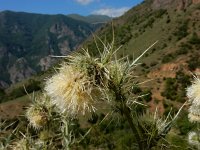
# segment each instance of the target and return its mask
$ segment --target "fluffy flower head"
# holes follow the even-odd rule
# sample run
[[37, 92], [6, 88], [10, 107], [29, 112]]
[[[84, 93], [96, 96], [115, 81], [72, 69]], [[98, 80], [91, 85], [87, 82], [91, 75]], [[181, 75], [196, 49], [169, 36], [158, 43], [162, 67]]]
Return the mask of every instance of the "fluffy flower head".
[[189, 99], [189, 101], [191, 105], [189, 109], [189, 112], [188, 117], [191, 123], [192, 122], [200, 122], [200, 79], [196, 77], [195, 78], [195, 79], [193, 83], [190, 87], [187, 88], [187, 96]]
[[88, 110], [89, 112], [94, 111], [93, 101], [94, 102], [96, 92], [95, 91], [94, 87], [89, 78], [89, 77], [85, 76], [85, 74], [81, 72], [76, 68], [72, 66], [68, 65], [63, 65], [60, 69], [59, 73], [55, 74], [52, 78], [48, 79], [46, 83], [45, 89], [47, 93], [51, 98], [53, 103], [57, 106], [62, 113], [66, 113], [69, 115], [74, 116], [79, 113], [83, 113], [84, 115]]
[[39, 129], [45, 126], [47, 122], [48, 118], [47, 120], [48, 116], [47, 118], [47, 113], [41, 109], [40, 110], [37, 106], [33, 105], [27, 109], [26, 114], [27, 119], [28, 119], [31, 126], [37, 129]]
[[195, 80], [191, 86], [187, 88], [187, 97], [189, 98], [189, 102], [193, 103], [195, 105], [200, 105], [200, 79], [199, 78], [195, 78]]
[[200, 144], [198, 140], [198, 139], [200, 135], [197, 133], [193, 131], [191, 132], [189, 132], [188, 137], [188, 143], [191, 145], [198, 147], [200, 146]]
[[200, 122], [200, 106], [199, 105], [195, 106], [197, 105], [191, 105], [189, 109], [189, 112], [188, 117], [191, 123], [192, 122]]

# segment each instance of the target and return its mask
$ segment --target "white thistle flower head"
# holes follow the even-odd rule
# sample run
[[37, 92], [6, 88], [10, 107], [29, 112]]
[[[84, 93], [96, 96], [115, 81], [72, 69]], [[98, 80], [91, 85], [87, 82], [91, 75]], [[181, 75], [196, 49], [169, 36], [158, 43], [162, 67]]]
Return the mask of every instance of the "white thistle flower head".
[[200, 136], [199, 138], [200, 134], [199, 136], [196, 132], [192, 131], [193, 132], [189, 132], [188, 137], [188, 143], [191, 145], [195, 146], [199, 148], [200, 146], [200, 141], [199, 140]]
[[190, 122], [200, 122], [200, 105], [191, 105], [189, 109], [189, 112], [188, 117]]
[[56, 105], [62, 113], [64, 113], [71, 116], [71, 117], [75, 117], [78, 113], [82, 113], [83, 115], [87, 112], [91, 112], [95, 110], [94, 103], [95, 95], [97, 98], [94, 86], [91, 82], [89, 78], [84, 73], [80, 72], [77, 68], [73, 67], [70, 65], [63, 65], [60, 69], [59, 73], [55, 74], [54, 76], [47, 80], [46, 84], [45, 89], [47, 93], [50, 97], [52, 101], [52, 103]]
[[38, 107], [39, 106], [33, 105], [31, 106], [27, 109], [26, 114], [25, 114], [27, 118], [29, 121], [30, 125], [36, 129], [39, 129], [43, 127], [47, 124], [48, 119], [48, 115], [47, 114], [43, 109]]
[[200, 115], [196, 115], [191, 113], [189, 113], [188, 116], [190, 122], [200, 122]]
[[200, 79], [196, 77], [195, 80], [191, 86], [187, 88], [187, 97], [189, 98], [189, 102], [194, 104], [195, 105], [200, 105]]

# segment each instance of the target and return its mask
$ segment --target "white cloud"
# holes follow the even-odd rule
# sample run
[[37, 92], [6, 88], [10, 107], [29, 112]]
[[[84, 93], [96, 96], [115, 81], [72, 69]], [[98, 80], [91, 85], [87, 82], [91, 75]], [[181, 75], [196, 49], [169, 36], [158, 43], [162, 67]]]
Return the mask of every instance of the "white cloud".
[[93, 2], [95, 0], [75, 0], [76, 2], [82, 5], [87, 5]]
[[112, 17], [117, 17], [122, 15], [131, 8], [125, 7], [121, 7], [123, 8], [105, 8], [97, 10], [92, 12], [92, 14], [102, 15], [106, 15]]

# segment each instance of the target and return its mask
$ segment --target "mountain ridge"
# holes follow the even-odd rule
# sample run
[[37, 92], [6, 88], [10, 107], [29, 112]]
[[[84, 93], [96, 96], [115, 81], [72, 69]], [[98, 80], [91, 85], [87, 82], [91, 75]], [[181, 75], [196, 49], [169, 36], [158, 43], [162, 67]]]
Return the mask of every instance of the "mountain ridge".
[[70, 14], [66, 16], [71, 17], [74, 19], [80, 20], [90, 23], [94, 24], [99, 23], [107, 23], [107, 22], [112, 20], [112, 18], [105, 15], [96, 15], [92, 14], [87, 16], [82, 16], [78, 14]]
[[94, 31], [102, 25], [94, 25], [86, 21], [74, 19], [68, 16], [59, 14], [57, 15], [48, 15], [20, 12], [4, 11], [0, 13], [0, 63], [1, 61], [0, 69], [1, 73], [0, 78], [0, 87], [8, 87], [8, 85], [18, 82], [37, 73], [38, 72], [46, 70], [51, 66], [57, 62], [57, 59], [50, 57], [50, 55], [66, 55], [70, 53], [77, 48], [80, 43], [84, 41]]

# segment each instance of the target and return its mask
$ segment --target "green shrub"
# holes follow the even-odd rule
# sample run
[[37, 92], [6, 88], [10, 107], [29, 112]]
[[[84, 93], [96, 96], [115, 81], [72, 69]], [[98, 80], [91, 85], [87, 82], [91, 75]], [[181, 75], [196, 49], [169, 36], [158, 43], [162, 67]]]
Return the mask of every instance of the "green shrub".
[[165, 82], [165, 86], [164, 91], [160, 94], [163, 96], [167, 98], [167, 99], [174, 100], [176, 99], [177, 91], [178, 86], [176, 82], [176, 79], [172, 78], [166, 78]]
[[199, 67], [200, 65], [200, 58], [198, 54], [195, 55], [194, 55], [187, 61], [188, 65], [188, 68], [192, 71]]
[[155, 18], [160, 18], [165, 14], [167, 13], [167, 10], [163, 9], [159, 9], [159, 10], [155, 12]]
[[143, 26], [144, 29], [148, 27], [152, 28], [153, 26], [154, 21], [155, 23], [155, 19], [154, 18], [150, 18], [147, 22], [147, 24], [146, 22]]
[[151, 68], [152, 67], [157, 65], [158, 63], [159, 62], [154, 61], [150, 63]]
[[176, 51], [176, 55], [178, 55], [187, 54], [190, 50], [191, 52], [192, 46], [190, 44], [186, 43], [181, 43], [180, 47], [179, 45], [180, 48]]
[[196, 45], [199, 45], [200, 43], [200, 39], [195, 31], [189, 41], [189, 43]]
[[174, 59], [175, 58], [174, 54], [169, 54], [165, 55], [162, 59], [162, 63], [167, 63]]
[[143, 99], [147, 102], [150, 102], [152, 99], [152, 94], [151, 90], [147, 89], [149, 90], [145, 90], [140, 94], [143, 95], [142, 98]]
[[196, 32], [195, 31], [189, 41], [189, 43], [195, 46], [195, 50], [196, 48], [197, 50], [200, 49], [200, 38]]
[[183, 91], [186, 91], [184, 89], [188, 87], [191, 83], [190, 79], [192, 78], [190, 76], [185, 74], [181, 71], [178, 71], [176, 74], [176, 78], [178, 82], [179, 84], [180, 82], [182, 89], [183, 87]]
[[171, 20], [169, 16], [168, 15], [166, 22], [167, 24], [171, 22]]
[[185, 97], [186, 95], [185, 88], [189, 86], [190, 84], [190, 76], [186, 75], [181, 71], [178, 71], [176, 74], [176, 78], [166, 78], [165, 80], [164, 91], [160, 94], [170, 100], [177, 101], [182, 103], [185, 102]]
[[180, 40], [185, 37], [189, 34], [188, 32], [188, 28], [189, 20], [185, 20], [184, 22], [180, 23], [177, 29], [174, 33], [174, 34], [177, 38], [177, 40]]
[[132, 92], [135, 94], [140, 94], [142, 91], [140, 87], [136, 85], [135, 84], [132, 88]]

